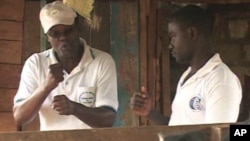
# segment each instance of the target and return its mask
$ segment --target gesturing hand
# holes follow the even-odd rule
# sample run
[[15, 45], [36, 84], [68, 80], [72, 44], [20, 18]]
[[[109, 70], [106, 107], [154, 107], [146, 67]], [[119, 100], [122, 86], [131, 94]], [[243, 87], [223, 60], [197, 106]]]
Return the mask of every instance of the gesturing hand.
[[73, 114], [74, 110], [74, 103], [68, 99], [65, 95], [57, 95], [56, 97], [55, 95], [52, 103], [52, 108], [57, 111], [60, 115], [69, 115]]
[[138, 92], [134, 93], [130, 100], [130, 105], [132, 110], [137, 114], [141, 116], [149, 116], [150, 113], [152, 108], [152, 100], [151, 98], [148, 94], [145, 87], [142, 87], [140, 92]]
[[60, 82], [64, 80], [63, 73], [63, 68], [61, 63], [56, 63], [58, 64], [53, 64], [49, 66], [49, 72], [46, 78], [45, 84], [45, 88], [48, 88], [46, 89], [51, 90], [55, 88], [59, 83]]

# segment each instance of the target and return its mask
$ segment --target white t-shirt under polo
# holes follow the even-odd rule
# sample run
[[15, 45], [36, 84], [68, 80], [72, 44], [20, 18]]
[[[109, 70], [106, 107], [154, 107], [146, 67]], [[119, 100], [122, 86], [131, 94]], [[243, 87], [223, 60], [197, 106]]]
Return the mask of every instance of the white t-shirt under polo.
[[215, 54], [210, 60], [191, 77], [182, 85], [184, 80], [191, 70], [189, 67], [183, 74], [180, 79], [178, 83], [176, 94], [174, 100], [172, 104], [172, 113], [169, 124], [170, 126], [175, 125], [205, 124], [216, 123], [229, 123], [236, 122], [238, 117], [239, 111], [242, 95], [242, 90], [240, 82], [236, 75], [230, 70], [226, 64], [224, 64], [220, 58], [219, 54]]
[[[77, 129], [81, 129], [92, 128], [74, 116], [70, 115], [59, 115], [57, 111], [56, 111], [51, 108], [51, 104], [54, 96], [63, 94], [67, 96], [70, 100], [77, 102], [89, 107], [97, 107], [106, 106], [112, 108], [116, 112], [118, 108], [117, 85], [117, 80], [116, 69], [115, 64], [113, 58], [109, 54], [99, 50], [90, 47], [82, 40], [83, 45], [84, 43], [84, 53], [82, 58], [80, 62], [76, 68], [75, 67], [69, 75], [66, 71], [64, 74], [64, 79], [49, 95], [44, 102], [39, 112], [40, 122], [40, 130], [58, 130]], [[21, 75], [21, 79], [18, 91], [14, 99], [14, 103], [25, 99], [31, 95], [36, 89], [40, 85], [44, 82], [48, 73], [49, 65], [57, 63], [52, 49], [50, 49], [40, 53], [34, 54], [29, 58], [26, 61]]]

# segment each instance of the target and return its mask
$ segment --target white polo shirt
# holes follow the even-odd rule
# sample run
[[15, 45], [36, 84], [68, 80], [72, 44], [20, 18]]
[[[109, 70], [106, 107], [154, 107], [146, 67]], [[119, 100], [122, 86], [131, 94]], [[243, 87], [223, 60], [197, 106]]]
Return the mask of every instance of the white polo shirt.
[[[65, 94], [70, 100], [77, 102], [89, 107], [96, 107], [107, 106], [117, 111], [118, 107], [117, 84], [117, 80], [116, 69], [115, 64], [113, 58], [109, 54], [99, 50], [89, 47], [82, 38], [81, 40], [84, 45], [84, 53], [82, 58], [80, 62], [77, 67], [73, 69], [71, 73], [69, 74], [65, 71], [64, 79], [48, 96], [44, 102], [39, 112], [40, 122], [40, 130], [58, 130], [77, 129], [81, 129], [92, 128], [74, 116], [70, 115], [59, 115], [57, 111], [53, 110], [51, 107], [52, 100], [55, 95]], [[25, 99], [31, 95], [36, 89], [40, 85], [45, 81], [49, 69], [49, 65], [57, 63], [52, 48], [43, 52], [34, 54], [26, 60], [21, 75], [21, 79], [18, 91], [14, 99], [14, 103]]]
[[224, 64], [220, 58], [219, 54], [215, 54], [210, 60], [191, 77], [182, 85], [184, 80], [191, 70], [190, 66], [185, 72], [184, 72], [180, 79], [178, 83], [176, 94], [174, 100], [172, 104], [172, 114], [170, 120], [169, 125], [181, 125], [198, 124], [221, 123], [229, 123], [236, 122], [238, 117], [239, 111], [242, 95], [242, 90], [240, 82], [236, 75], [230, 70], [226, 64]]

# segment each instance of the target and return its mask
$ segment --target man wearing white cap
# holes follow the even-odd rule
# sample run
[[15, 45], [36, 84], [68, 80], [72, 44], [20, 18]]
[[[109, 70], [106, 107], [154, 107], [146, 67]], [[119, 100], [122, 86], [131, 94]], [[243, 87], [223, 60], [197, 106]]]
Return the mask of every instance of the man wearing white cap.
[[21, 126], [28, 123], [34, 119], [37, 114], [39, 114], [40, 124], [40, 130], [59, 130], [82, 129], [101, 127], [110, 127], [113, 125], [118, 107], [116, 69], [114, 61], [112, 57], [108, 53], [92, 48], [86, 44], [84, 40], [80, 38], [76, 20], [77, 14], [73, 9], [67, 6], [60, 1], [55, 1], [44, 6], [40, 12], [40, 19], [44, 32], [47, 36], [52, 48], [42, 52], [34, 54], [26, 60], [21, 74], [21, 78], [18, 90], [14, 99], [13, 113], [17, 124]]

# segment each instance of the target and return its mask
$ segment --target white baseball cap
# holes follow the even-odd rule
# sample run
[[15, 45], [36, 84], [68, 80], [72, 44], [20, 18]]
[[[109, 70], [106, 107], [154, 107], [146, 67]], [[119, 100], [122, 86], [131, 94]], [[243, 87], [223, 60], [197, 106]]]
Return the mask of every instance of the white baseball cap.
[[72, 25], [74, 22], [75, 18], [77, 15], [75, 11], [70, 7], [66, 5], [61, 1], [54, 1], [56, 2], [49, 3], [44, 6], [41, 10], [40, 13], [40, 21], [44, 31], [44, 33], [47, 33], [51, 27], [55, 26], [56, 25], [62, 24], [63, 25]]

